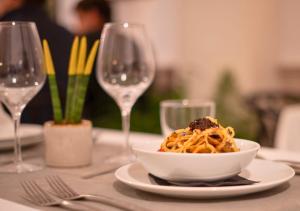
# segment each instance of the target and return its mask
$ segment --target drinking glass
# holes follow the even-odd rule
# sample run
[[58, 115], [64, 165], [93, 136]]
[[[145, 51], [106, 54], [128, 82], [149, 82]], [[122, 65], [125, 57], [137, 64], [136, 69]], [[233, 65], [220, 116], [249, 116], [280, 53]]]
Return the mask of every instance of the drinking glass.
[[165, 100], [160, 103], [160, 121], [162, 132], [165, 137], [171, 134], [175, 130], [188, 127], [189, 123], [197, 119], [202, 118], [208, 116], [215, 117], [215, 103], [210, 101], [196, 100], [189, 100], [185, 99], [183, 100]]
[[19, 129], [21, 114], [27, 103], [33, 98], [43, 85], [46, 77], [44, 70], [42, 49], [40, 39], [34, 22], [0, 22], [0, 99], [10, 112], [14, 123], [14, 131], [15, 141], [14, 146], [15, 158], [14, 163], [0, 168], [0, 172], [15, 172], [19, 173], [32, 171], [40, 169], [42, 167], [23, 162], [21, 152], [21, 147], [19, 135]]
[[138, 98], [149, 86], [153, 80], [155, 72], [155, 65], [154, 58], [151, 46], [144, 29], [143, 25], [139, 24], [123, 23], [107, 23], [104, 27], [101, 37], [100, 51], [98, 57], [97, 79], [102, 88], [115, 100], [121, 111], [122, 121], [122, 125], [125, 141], [123, 145], [124, 149], [121, 155], [118, 156], [109, 160], [111, 162], [124, 163], [132, 161], [133, 157], [129, 143], [130, 119], [130, 115], [132, 107]]

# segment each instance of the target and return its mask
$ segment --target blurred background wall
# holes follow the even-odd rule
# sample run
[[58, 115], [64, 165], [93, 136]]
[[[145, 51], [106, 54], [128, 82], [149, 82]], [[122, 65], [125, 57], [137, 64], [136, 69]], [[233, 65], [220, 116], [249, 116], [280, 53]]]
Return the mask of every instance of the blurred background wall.
[[[237, 127], [238, 131], [245, 131], [238, 136], [264, 140], [270, 145], [274, 137], [278, 117], [281, 110], [285, 105], [300, 101], [300, 4], [300, 0], [169, 0], [110, 0], [113, 11], [113, 20], [144, 23], [155, 50], [159, 77], [156, 80], [161, 87], [167, 86], [177, 87], [177, 90], [184, 90], [181, 97], [214, 99], [217, 103], [218, 117], [227, 124]], [[79, 0], [65, 0], [55, 2], [55, 16], [58, 22], [70, 30], [76, 28], [77, 21], [72, 9]], [[254, 127], [249, 130], [249, 125]], [[162, 99], [156, 99], [157, 103]]]
[[[229, 0], [225, 1], [219, 0], [111, 0], [115, 21], [127, 21], [144, 23], [155, 48], [159, 70], [171, 69], [175, 70], [186, 85], [187, 95], [194, 98], [211, 98], [215, 90], [215, 85], [222, 71], [229, 68], [233, 71], [241, 90], [242, 94], [273, 90], [282, 90], [294, 92], [300, 91], [297, 85], [299, 78], [295, 72], [299, 65], [300, 58], [300, 44], [297, 40], [300, 36], [299, 19], [300, 0]], [[69, 29], [73, 29], [76, 24], [76, 18], [71, 10], [78, 0], [56, 1], [56, 13], [57, 21]], [[293, 75], [287, 82], [286, 76]]]
[[[300, 0], [145, 0], [108, 0], [112, 8], [112, 21], [127, 22], [136, 22], [144, 24], [154, 48], [157, 64], [157, 73], [153, 84], [138, 101], [133, 109], [132, 121], [132, 130], [160, 133], [159, 116], [159, 104], [163, 99], [182, 98], [213, 99], [217, 106], [217, 118], [225, 125], [231, 125], [237, 130], [237, 137], [257, 140], [266, 145], [272, 145], [277, 127], [277, 123], [280, 113], [287, 105], [300, 103], [300, 37]], [[84, 11], [74, 11], [80, 0], [46, 0], [46, 8], [48, 13], [43, 12], [45, 17], [50, 14], [51, 18], [74, 34], [79, 33], [96, 33], [94, 39], [98, 37], [102, 27], [103, 19], [92, 12], [86, 14], [88, 19], [83, 18]], [[90, 92], [99, 94], [91, 100], [93, 105], [88, 108], [94, 125], [98, 127], [120, 128], [120, 117], [118, 109], [112, 99], [103, 92], [95, 80]], [[29, 15], [39, 8], [30, 5], [17, 9], [15, 15], [22, 11]], [[5, 9], [5, 3], [10, 2], [11, 6], [24, 0], [0, 0]], [[52, 21], [48, 18], [48, 23], [40, 23], [40, 27], [49, 26]], [[52, 36], [59, 42], [64, 36]], [[42, 19], [38, 14], [33, 20], [37, 22]], [[58, 56], [64, 65], [64, 56]], [[59, 54], [65, 48], [60, 45]], [[92, 25], [93, 31], [85, 30]], [[71, 37], [71, 32], [63, 31]], [[41, 0], [32, 1], [41, 4]]]

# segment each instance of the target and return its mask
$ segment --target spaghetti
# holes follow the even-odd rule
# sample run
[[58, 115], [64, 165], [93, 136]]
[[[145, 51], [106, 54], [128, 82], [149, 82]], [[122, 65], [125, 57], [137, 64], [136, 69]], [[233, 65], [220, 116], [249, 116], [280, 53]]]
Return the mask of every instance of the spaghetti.
[[164, 152], [189, 153], [218, 153], [235, 152], [240, 151], [233, 138], [235, 134], [233, 127], [227, 127], [225, 128], [217, 122], [217, 120], [210, 117], [206, 117], [201, 119], [196, 120], [190, 124], [187, 128], [183, 129], [179, 129], [170, 134], [163, 142], [159, 151]]

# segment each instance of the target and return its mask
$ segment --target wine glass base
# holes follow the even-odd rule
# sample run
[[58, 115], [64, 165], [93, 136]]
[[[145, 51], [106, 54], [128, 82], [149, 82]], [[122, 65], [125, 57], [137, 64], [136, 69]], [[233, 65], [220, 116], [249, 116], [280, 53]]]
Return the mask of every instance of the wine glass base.
[[36, 165], [23, 162], [17, 164], [13, 163], [5, 166], [0, 167], [0, 173], [24, 173], [37, 171], [42, 169], [43, 167], [40, 165]]

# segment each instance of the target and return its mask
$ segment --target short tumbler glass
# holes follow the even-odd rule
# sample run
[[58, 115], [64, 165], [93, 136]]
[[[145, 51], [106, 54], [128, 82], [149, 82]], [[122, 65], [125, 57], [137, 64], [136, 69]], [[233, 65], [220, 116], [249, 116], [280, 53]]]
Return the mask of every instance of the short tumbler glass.
[[215, 103], [211, 101], [197, 100], [192, 100], [184, 99], [182, 100], [165, 100], [160, 103], [160, 121], [162, 132], [165, 137], [169, 135], [174, 131], [178, 129], [188, 127], [189, 123], [194, 120], [208, 116], [215, 117]]

